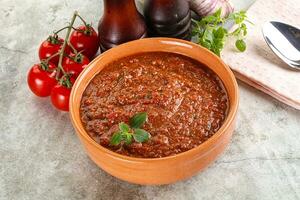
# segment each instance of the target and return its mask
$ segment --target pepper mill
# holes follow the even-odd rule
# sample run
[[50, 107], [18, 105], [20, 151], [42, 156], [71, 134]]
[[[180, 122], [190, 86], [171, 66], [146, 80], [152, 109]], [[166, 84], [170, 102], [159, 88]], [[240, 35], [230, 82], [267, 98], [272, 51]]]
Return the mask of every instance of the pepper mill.
[[191, 13], [188, 1], [184, 0], [146, 0], [145, 2], [144, 13], [146, 21], [148, 28], [148, 34], [151, 36], [156, 37], [160, 36], [165, 37], [171, 37], [189, 40], [191, 39]]
[[126, 42], [146, 37], [147, 35], [147, 30], [145, 22], [143, 17], [138, 11], [135, 4], [135, 0], [104, 0], [104, 13], [99, 23], [98, 29], [99, 31], [99, 41], [101, 50], [105, 51], [118, 45]]

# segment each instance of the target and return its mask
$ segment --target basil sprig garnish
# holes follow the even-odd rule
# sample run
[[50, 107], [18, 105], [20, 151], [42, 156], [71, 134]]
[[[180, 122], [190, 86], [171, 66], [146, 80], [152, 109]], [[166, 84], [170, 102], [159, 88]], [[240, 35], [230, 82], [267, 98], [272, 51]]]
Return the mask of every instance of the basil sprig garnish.
[[122, 143], [123, 142], [127, 145], [128, 145], [132, 144], [133, 140], [139, 143], [143, 143], [148, 141], [149, 140], [151, 136], [146, 130], [142, 129], [141, 128], [147, 120], [148, 118], [147, 113], [143, 112], [135, 115], [130, 119], [130, 125], [126, 124], [127, 123], [121, 122], [119, 125], [119, 130], [115, 133], [113, 135], [110, 141], [110, 145], [116, 146]]
[[144, 113], [139, 113], [133, 116], [130, 121], [130, 127], [133, 128], [139, 128], [146, 122], [148, 117], [147, 114], [148, 113], [142, 112]]
[[[231, 37], [235, 37], [236, 39], [235, 45], [238, 50], [242, 52], [246, 51], [246, 45], [245, 40], [248, 30], [247, 23], [253, 24], [248, 19], [247, 15], [245, 11], [241, 11], [232, 13], [227, 17], [222, 17], [222, 11], [223, 10], [219, 9], [213, 14], [202, 18], [198, 21], [193, 19], [194, 25], [194, 29], [193, 27], [192, 35], [196, 37], [197, 43], [204, 47], [208, 49], [220, 57], [221, 52], [224, 48], [227, 41], [227, 38]], [[225, 27], [226, 22], [231, 22], [235, 23], [235, 27], [233, 31], [229, 32]]]

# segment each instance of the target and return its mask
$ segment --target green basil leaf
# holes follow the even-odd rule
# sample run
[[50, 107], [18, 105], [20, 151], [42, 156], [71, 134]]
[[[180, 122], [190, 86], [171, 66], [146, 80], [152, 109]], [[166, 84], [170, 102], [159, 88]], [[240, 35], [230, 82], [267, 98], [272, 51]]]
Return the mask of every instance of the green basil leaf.
[[219, 23], [222, 19], [221, 20], [222, 9], [220, 8], [212, 15], [216, 17], [218, 21], [215, 23]]
[[239, 13], [239, 16], [240, 14], [243, 18], [244, 20], [247, 16], [246, 15], [246, 11], [245, 10], [241, 10]]
[[239, 36], [240, 32], [241, 32], [241, 28], [238, 28], [234, 30], [231, 34], [235, 36]]
[[130, 121], [130, 124], [131, 128], [139, 128], [146, 122], [148, 117], [146, 112], [141, 112], [143, 113], [139, 113], [134, 116], [133, 117]]
[[120, 144], [122, 140], [122, 133], [121, 132], [118, 132], [114, 133], [110, 141], [110, 144], [114, 146], [116, 146]]
[[135, 129], [133, 136], [136, 142], [142, 143], [148, 141], [150, 138], [150, 134], [146, 131], [142, 129]]
[[207, 29], [206, 29], [203, 36], [203, 40], [205, 41], [212, 42], [214, 38], [214, 36], [211, 30]]
[[244, 52], [246, 49], [246, 42], [245, 44], [244, 40], [237, 40], [235, 44], [238, 50], [242, 52]]
[[214, 44], [215, 47], [222, 50], [224, 47], [224, 43], [225, 43], [224, 39], [215, 39]]
[[123, 140], [124, 140], [126, 145], [130, 145], [132, 142], [132, 136], [133, 138], [132, 134], [128, 133], [123, 133]]
[[244, 29], [243, 31], [243, 35], [246, 36], [248, 32], [247, 33], [247, 29]]
[[205, 41], [201, 42], [201, 45], [206, 48], [210, 50], [211, 48], [211, 44], [208, 42]]
[[243, 23], [241, 24], [241, 28], [243, 31], [243, 35], [246, 36], [247, 34], [247, 27], [245, 23]]
[[217, 20], [216, 16], [210, 15], [208, 16], [207, 16], [203, 18], [202, 19], [203, 22], [210, 23], [214, 23], [216, 20], [217, 22]]
[[121, 132], [129, 132], [130, 130], [129, 124], [128, 126], [126, 123], [122, 122], [119, 124], [119, 128]]
[[213, 31], [214, 37], [219, 39], [223, 39], [224, 38], [226, 33], [226, 29], [222, 28], [224, 27], [219, 27], [219, 28]]
[[[220, 56], [225, 44], [228, 37], [233, 36], [238, 39], [235, 44], [239, 51], [246, 51], [246, 44], [243, 39], [247, 34], [247, 27], [245, 23], [248, 19], [247, 18], [246, 11], [242, 11], [229, 14], [230, 15], [226, 17], [222, 17], [222, 11], [223, 10], [219, 9], [212, 15], [204, 17], [200, 21], [193, 20], [194, 24], [193, 31], [193, 36], [196, 36], [196, 40], [198, 44], [208, 49], [217, 55]], [[229, 32], [222, 26], [229, 21], [233, 21], [237, 27], [233, 32]]]
[[214, 51], [213, 52], [219, 57], [221, 56], [221, 50], [217, 48], [216, 48], [212, 50]]
[[194, 29], [193, 29], [191, 33], [191, 36], [196, 36], [198, 34], [198, 30]]
[[246, 11], [243, 11], [242, 9], [242, 11], [235, 13], [233, 16], [234, 19], [236, 24], [240, 24], [241, 23], [247, 18], [246, 13]]

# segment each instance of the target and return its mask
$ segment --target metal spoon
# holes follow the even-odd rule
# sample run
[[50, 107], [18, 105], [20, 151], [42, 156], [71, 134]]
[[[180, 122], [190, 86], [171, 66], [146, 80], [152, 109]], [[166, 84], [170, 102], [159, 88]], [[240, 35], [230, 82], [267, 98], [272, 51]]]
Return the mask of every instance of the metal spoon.
[[300, 70], [300, 30], [297, 28], [287, 24], [279, 22], [273, 21], [266, 23], [263, 28], [263, 34], [266, 42], [273, 52], [286, 63], [292, 68]]

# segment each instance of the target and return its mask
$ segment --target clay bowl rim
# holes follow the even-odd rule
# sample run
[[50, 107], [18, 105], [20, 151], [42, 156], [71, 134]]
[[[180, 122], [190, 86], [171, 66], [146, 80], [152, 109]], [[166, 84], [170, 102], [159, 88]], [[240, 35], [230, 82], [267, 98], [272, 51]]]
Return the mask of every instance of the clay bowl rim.
[[[231, 125], [234, 121], [238, 110], [239, 100], [239, 94], [238, 85], [235, 77], [233, 73], [229, 67], [216, 55], [211, 52], [205, 48], [192, 42], [179, 39], [162, 37], [158, 37], [156, 38], [146, 38], [133, 41], [122, 44], [103, 53], [94, 59], [79, 76], [76, 81], [71, 92], [70, 99], [70, 115], [72, 123], [75, 129], [77, 134], [85, 139], [89, 143], [103, 153], [116, 158], [123, 160], [134, 162], [157, 162], [170, 160], [177, 159], [185, 157], [191, 157], [196, 154], [206, 149], [215, 144], [221, 136], [227, 132]], [[80, 105], [74, 105], [75, 98], [82, 98], [83, 93], [90, 82], [103, 68], [96, 73], [90, 79], [86, 85], [82, 93], [78, 94], [77, 90], [80, 86], [82, 81], [87, 77], [90, 72], [88, 68], [93, 66], [103, 57], [110, 54], [111, 51], [115, 51], [116, 48], [131, 48], [132, 44], [145, 42], [146, 41], [160, 42], [165, 41], [164, 44], [172, 43], [169, 45], [180, 44], [183, 46], [189, 45], [193, 48], [198, 48], [200, 53], [204, 51], [204, 52], [209, 54], [222, 65], [225, 69], [227, 73], [226, 75], [229, 76], [234, 88], [233, 87], [234, 94], [232, 99], [229, 104], [229, 111], [226, 119], [220, 129], [211, 137], [203, 143], [196, 147], [190, 150], [175, 155], [159, 158], [144, 158], [132, 157], [119, 154], [112, 151], [102, 146], [95, 141], [89, 135], [84, 128], [80, 119], [80, 111], [78, 117], [76, 117], [76, 109], [80, 109]], [[213, 70], [218, 76], [223, 82], [223, 80], [220, 75]], [[137, 54], [140, 52], [135, 52], [128, 54], [131, 55]], [[189, 56], [188, 53], [185, 56], [195, 59], [193, 56]], [[169, 51], [164, 51], [161, 48], [161, 52], [167, 52]], [[225, 89], [228, 91], [226, 85], [224, 84]], [[111, 62], [115, 61], [112, 57]], [[181, 54], [175, 51], [174, 53]], [[160, 52], [156, 50], [155, 52]]]

